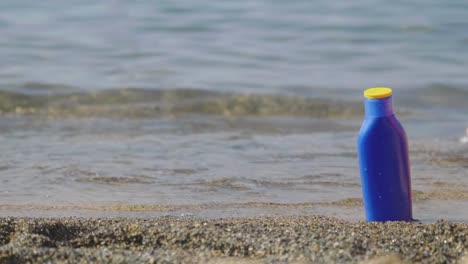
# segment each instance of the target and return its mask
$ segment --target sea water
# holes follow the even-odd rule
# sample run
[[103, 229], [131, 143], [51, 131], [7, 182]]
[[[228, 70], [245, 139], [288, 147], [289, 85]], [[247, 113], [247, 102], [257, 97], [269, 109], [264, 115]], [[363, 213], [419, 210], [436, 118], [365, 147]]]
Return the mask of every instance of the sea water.
[[126, 216], [191, 215], [204, 217], [247, 216], [279, 214], [324, 214], [350, 219], [364, 219], [355, 142], [363, 114], [362, 89], [382, 85], [393, 87], [397, 113], [408, 134], [414, 195], [414, 217], [427, 222], [442, 218], [467, 222], [468, 156], [467, 145], [458, 142], [468, 124], [468, 74], [468, 38], [466, 34], [468, 5], [465, 1], [435, 1], [415, 2], [354, 1], [350, 3], [323, 1], [280, 1], [268, 0], [224, 2], [220, 1], [54, 1], [26, 2], [7, 0], [0, 3], [0, 215], [52, 215]]

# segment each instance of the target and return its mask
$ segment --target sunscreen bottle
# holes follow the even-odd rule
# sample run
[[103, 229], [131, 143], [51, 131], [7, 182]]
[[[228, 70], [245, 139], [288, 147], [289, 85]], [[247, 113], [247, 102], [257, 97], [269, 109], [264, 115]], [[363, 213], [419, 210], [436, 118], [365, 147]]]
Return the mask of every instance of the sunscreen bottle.
[[365, 117], [360, 130], [358, 138], [358, 154], [360, 169], [364, 205], [367, 221], [412, 221], [412, 211], [411, 190], [410, 169], [408, 153], [408, 146], [405, 132], [402, 126], [395, 116], [393, 109], [392, 98], [392, 89], [384, 87], [377, 87], [368, 89], [364, 91], [365, 103]]

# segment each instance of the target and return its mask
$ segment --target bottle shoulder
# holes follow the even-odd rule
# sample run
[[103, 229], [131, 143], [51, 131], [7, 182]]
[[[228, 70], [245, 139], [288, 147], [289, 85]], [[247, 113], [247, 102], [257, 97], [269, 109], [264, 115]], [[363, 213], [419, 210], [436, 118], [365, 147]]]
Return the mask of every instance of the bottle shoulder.
[[405, 137], [406, 139], [406, 134], [401, 124], [395, 116], [396, 115], [381, 117], [373, 118], [365, 118], [362, 124], [359, 134], [359, 139], [362, 140], [363, 138], [376, 137], [382, 138], [385, 137]]

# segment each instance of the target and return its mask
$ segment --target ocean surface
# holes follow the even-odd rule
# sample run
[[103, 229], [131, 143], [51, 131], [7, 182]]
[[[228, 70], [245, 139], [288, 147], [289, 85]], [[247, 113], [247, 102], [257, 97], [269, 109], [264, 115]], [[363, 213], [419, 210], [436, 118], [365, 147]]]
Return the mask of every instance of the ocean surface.
[[356, 151], [356, 138], [363, 116], [363, 89], [375, 86], [392, 86], [397, 114], [407, 132], [410, 145], [415, 219], [430, 222], [439, 219], [468, 222], [468, 145], [460, 142], [468, 123], [468, 1], [377, 1], [365, 0], [348, 2], [259, 0], [253, 1], [89, 1], [23, 1], [3, 0], [0, 6], [0, 215], [47, 216], [124, 216], [145, 217], [165, 215], [212, 217], [307, 214], [321, 214], [356, 220], [364, 219]]

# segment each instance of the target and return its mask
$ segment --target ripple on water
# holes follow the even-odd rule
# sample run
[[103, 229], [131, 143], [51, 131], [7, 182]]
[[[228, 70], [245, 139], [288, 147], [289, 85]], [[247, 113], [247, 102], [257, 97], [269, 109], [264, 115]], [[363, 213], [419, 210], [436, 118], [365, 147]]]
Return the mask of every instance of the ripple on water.
[[151, 177], [147, 176], [140, 175], [142, 176], [121, 177], [103, 176], [93, 176], [89, 177], [79, 178], [75, 181], [80, 182], [86, 183], [101, 184], [119, 185], [130, 184], [153, 184], [155, 180]]
[[320, 117], [357, 117], [362, 115], [362, 107], [360, 102], [337, 100], [268, 95], [227, 94], [201, 90], [154, 90], [132, 89], [113, 89], [89, 93], [80, 93], [41, 95], [30, 95], [4, 91], [0, 91], [0, 112], [4, 114], [61, 116], [92, 117], [104, 116], [111, 117], [130, 117], [134, 118], [196, 114], [202, 114], [228, 116], [297, 116]]

